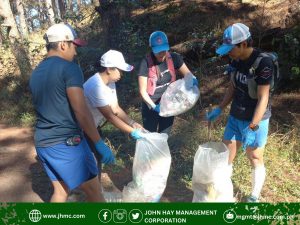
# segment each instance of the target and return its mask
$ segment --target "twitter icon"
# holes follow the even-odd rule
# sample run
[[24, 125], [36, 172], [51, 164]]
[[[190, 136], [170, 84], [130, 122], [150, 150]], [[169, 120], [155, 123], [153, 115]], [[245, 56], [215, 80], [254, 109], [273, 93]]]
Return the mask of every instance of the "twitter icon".
[[137, 220], [139, 217], [140, 213], [136, 212], [137, 213], [132, 214], [132, 218], [133, 220]]
[[137, 209], [134, 209], [130, 211], [129, 214], [129, 220], [133, 223], [137, 223], [141, 222], [143, 218], [143, 214], [141, 210]]

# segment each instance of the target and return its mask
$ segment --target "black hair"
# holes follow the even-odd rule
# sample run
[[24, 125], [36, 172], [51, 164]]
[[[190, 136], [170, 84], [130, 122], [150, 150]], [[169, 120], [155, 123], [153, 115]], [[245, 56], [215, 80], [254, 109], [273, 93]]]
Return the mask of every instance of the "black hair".
[[[46, 48], [48, 53], [51, 49], [56, 50], [58, 49], [58, 46], [59, 42], [49, 42], [47, 35], [46, 33], [43, 37], [43, 38], [46, 42]], [[65, 41], [68, 43], [69, 47], [72, 41]]]
[[98, 67], [98, 72], [101, 73], [105, 72], [108, 68], [112, 69], [113, 70], [119, 69], [116, 67], [105, 67], [100, 65], [99, 69]]
[[[94, 66], [97, 72], [101, 73], [105, 72], [105, 70], [109, 67], [106, 67], [102, 66], [100, 62], [101, 58], [99, 58], [94, 64]], [[113, 69], [118, 69], [115, 67], [110, 67]]]
[[107, 69], [105, 67], [101, 66], [100, 60], [101, 58], [100, 57], [94, 62], [94, 66], [96, 71], [101, 73], [105, 71]]
[[[245, 40], [247, 44], [247, 47], [252, 47], [253, 45], [253, 41], [252, 37], [250, 37], [246, 40]], [[237, 44], [235, 45], [239, 47], [242, 45], [240, 44], [244, 42], [244, 41]]]
[[49, 42], [49, 40], [47, 34], [44, 34], [43, 38], [46, 42], [46, 48], [48, 53], [51, 49], [56, 50], [57, 50], [58, 46], [58, 43], [60, 42]]
[[98, 69], [99, 73], [103, 73], [107, 68], [100, 65]]
[[46, 43], [46, 48], [48, 53], [51, 49], [56, 50], [58, 49], [58, 46], [59, 42], [48, 42], [50, 43]]

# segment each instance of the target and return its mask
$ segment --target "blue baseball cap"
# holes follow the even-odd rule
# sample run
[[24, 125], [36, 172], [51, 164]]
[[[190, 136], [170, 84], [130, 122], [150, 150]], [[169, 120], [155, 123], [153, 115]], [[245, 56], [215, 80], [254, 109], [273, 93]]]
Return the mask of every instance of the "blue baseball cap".
[[153, 53], [156, 54], [163, 51], [168, 51], [170, 49], [169, 46], [168, 39], [165, 33], [161, 31], [154, 31], [150, 36], [149, 40], [149, 44], [152, 49]]
[[241, 23], [236, 23], [226, 28], [223, 35], [223, 43], [216, 51], [217, 54], [222, 55], [227, 55], [235, 46], [235, 45], [240, 43], [246, 40], [251, 37], [251, 34], [248, 27], [245, 25]]

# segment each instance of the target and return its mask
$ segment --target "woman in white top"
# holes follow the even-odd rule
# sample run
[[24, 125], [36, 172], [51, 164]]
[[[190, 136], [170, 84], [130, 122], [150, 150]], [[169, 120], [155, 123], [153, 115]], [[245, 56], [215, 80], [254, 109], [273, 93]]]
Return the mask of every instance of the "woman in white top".
[[84, 89], [84, 93], [86, 100], [88, 106], [93, 116], [94, 121], [96, 126], [100, 126], [104, 124], [105, 120], [111, 122], [114, 126], [118, 128], [122, 131], [128, 133], [135, 139], [141, 138], [141, 131], [143, 128], [140, 124], [131, 119], [121, 107], [119, 106], [117, 97], [115, 81], [116, 82], [121, 79], [122, 71], [132, 71], [133, 67], [125, 62], [125, 60], [121, 52], [114, 50], [110, 50], [101, 56], [100, 63], [101, 67], [98, 73], [89, 78], [83, 85]]

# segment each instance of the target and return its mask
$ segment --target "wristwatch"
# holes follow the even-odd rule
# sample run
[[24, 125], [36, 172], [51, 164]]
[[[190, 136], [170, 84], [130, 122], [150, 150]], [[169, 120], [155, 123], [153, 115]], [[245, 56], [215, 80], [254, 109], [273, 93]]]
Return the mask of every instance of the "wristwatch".
[[259, 125], [251, 123], [250, 122], [249, 128], [253, 131], [257, 131], [259, 129]]

